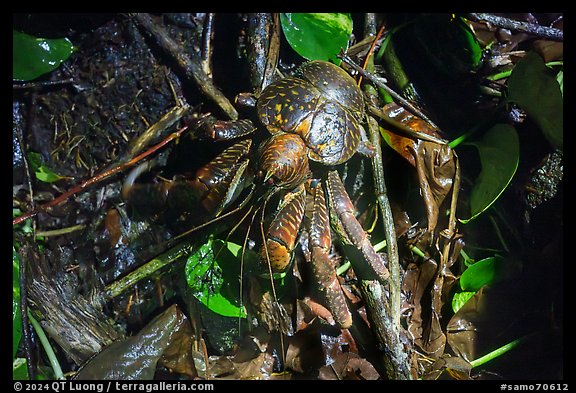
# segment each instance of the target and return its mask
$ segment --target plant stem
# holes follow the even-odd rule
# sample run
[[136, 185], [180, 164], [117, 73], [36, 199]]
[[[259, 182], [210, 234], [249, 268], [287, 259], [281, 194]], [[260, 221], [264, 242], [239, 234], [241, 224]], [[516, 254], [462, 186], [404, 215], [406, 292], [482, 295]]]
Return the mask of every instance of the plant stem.
[[[506, 78], [510, 76], [513, 70], [514, 69], [510, 69], [510, 70], [503, 71], [492, 75], [487, 76], [487, 80], [495, 81]], [[559, 66], [563, 66], [563, 61], [553, 61], [546, 63], [547, 68], [548, 67]]]
[[336, 275], [340, 275], [347, 271], [351, 266], [351, 262], [349, 261], [347, 261], [339, 267], [338, 268], [336, 271]]
[[65, 380], [65, 378], [57, 358], [48, 339], [41, 326], [29, 311], [28, 316], [30, 321], [34, 328], [51, 364], [54, 374], [55, 378], [61, 380]]
[[512, 72], [512, 70], [508, 70], [487, 76], [487, 79], [493, 81], [495, 81], [506, 78], [510, 76]]
[[80, 224], [72, 226], [65, 228], [61, 228], [52, 230], [42, 231], [37, 231], [35, 235], [36, 238], [43, 237], [55, 236], [59, 236], [79, 230], [83, 229], [86, 226], [83, 224]]
[[422, 258], [426, 259], [427, 257], [425, 253], [417, 247], [415, 246], [410, 246], [410, 250]]
[[387, 241], [385, 239], [380, 242], [372, 246], [376, 252], [379, 252], [386, 247], [387, 243]]
[[475, 128], [473, 129], [468, 131], [461, 135], [455, 139], [448, 143], [448, 146], [453, 149], [470, 137], [477, 129]]
[[163, 267], [177, 260], [184, 255], [190, 252], [192, 245], [186, 241], [179, 244], [153, 259], [148, 262], [119, 280], [112, 283], [105, 288], [103, 295], [103, 300], [106, 301], [119, 295], [134, 285], [139, 281], [149, 276]]
[[470, 362], [471, 368], [477, 367], [484, 364], [493, 359], [500, 356], [521, 344], [526, 340], [528, 336], [524, 336], [502, 346], [493, 351]]

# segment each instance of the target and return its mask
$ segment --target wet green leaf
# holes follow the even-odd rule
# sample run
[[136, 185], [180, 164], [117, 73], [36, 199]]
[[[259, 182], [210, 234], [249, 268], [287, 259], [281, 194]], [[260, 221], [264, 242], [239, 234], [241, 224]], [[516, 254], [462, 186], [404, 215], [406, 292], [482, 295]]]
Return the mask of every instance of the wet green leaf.
[[503, 257], [495, 256], [480, 260], [469, 266], [463, 273], [460, 278], [460, 285], [462, 290], [475, 292], [485, 285], [490, 285], [504, 277], [504, 265], [505, 261]]
[[27, 81], [35, 79], [55, 69], [70, 56], [74, 49], [73, 45], [67, 38], [51, 39], [38, 38], [15, 30], [13, 30], [13, 80], [22, 81]]
[[506, 188], [513, 177], [518, 166], [519, 156], [519, 142], [517, 133], [513, 126], [505, 124], [497, 124], [486, 133], [481, 141], [469, 143], [477, 147], [479, 153], [482, 168], [480, 174], [476, 180], [471, 192], [470, 203], [471, 217], [467, 219], [461, 219], [461, 223], [466, 223], [475, 218], [491, 206]]
[[436, 15], [428, 15], [418, 18], [414, 24], [414, 33], [416, 40], [438, 70], [449, 75], [454, 75], [454, 73], [468, 73], [478, 68], [481, 62], [482, 56], [482, 49], [474, 34], [464, 20], [458, 17], [453, 17], [447, 14], [440, 14]]
[[28, 380], [28, 373], [27, 368], [26, 359], [22, 358], [16, 358], [13, 362], [13, 380]]
[[44, 166], [40, 166], [36, 172], [35, 173], [37, 179], [44, 182], [49, 183], [55, 182], [64, 178], [64, 177], [57, 174], [48, 168]]
[[36, 176], [38, 180], [48, 183], [56, 182], [56, 181], [67, 178], [58, 174], [43, 164], [41, 154], [34, 152], [29, 152], [28, 157], [29, 163]]
[[557, 80], [546, 66], [542, 58], [534, 52], [530, 52], [518, 62], [512, 71], [507, 83], [508, 91], [508, 101], [515, 103], [523, 109], [538, 125], [547, 139], [555, 148], [563, 149], [563, 101], [561, 88]]
[[352, 29], [352, 19], [350, 14], [342, 13], [281, 13], [281, 23], [284, 34], [288, 42], [297, 53], [308, 60], [320, 60], [331, 61], [339, 65], [341, 60], [336, 57], [342, 49], [346, 50]]
[[247, 317], [244, 308], [240, 306], [239, 273], [239, 264], [238, 260], [231, 250], [227, 248], [227, 243], [220, 240], [210, 239], [207, 243], [203, 244], [194, 254], [190, 255], [186, 263], [185, 270], [186, 279], [194, 297], [215, 313], [230, 317]]
[[452, 308], [455, 314], [470, 298], [474, 296], [475, 292], [470, 292], [466, 291], [464, 292], [459, 292], [455, 293], [453, 298], [452, 301]]

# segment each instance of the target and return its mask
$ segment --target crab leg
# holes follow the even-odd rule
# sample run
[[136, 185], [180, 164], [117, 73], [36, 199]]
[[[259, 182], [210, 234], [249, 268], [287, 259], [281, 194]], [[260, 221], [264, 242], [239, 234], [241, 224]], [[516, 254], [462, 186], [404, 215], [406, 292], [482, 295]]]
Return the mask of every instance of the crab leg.
[[331, 244], [330, 226], [325, 196], [322, 187], [318, 186], [312, 189], [313, 201], [310, 226], [310, 234], [309, 245], [312, 261], [312, 270], [319, 289], [324, 294], [328, 306], [335, 320], [341, 328], [348, 328], [352, 326], [352, 316], [348, 307], [337, 276], [335, 267], [333, 262], [329, 255]]
[[383, 259], [374, 249], [370, 242], [369, 237], [355, 217], [355, 210], [351, 201], [337, 172], [331, 170], [328, 174], [327, 190], [329, 195], [330, 203], [336, 214], [342, 230], [352, 245], [358, 249], [377, 275], [379, 281], [383, 283], [387, 282], [390, 275]]
[[261, 260], [265, 262], [269, 261], [271, 267], [273, 272], [284, 272], [289, 265], [291, 258], [291, 253], [294, 248], [300, 226], [304, 215], [305, 205], [305, 192], [303, 184], [293, 191], [285, 195], [272, 222], [271, 223], [266, 234], [265, 243], [260, 251]]
[[243, 188], [243, 186], [251, 181], [251, 174], [246, 172], [249, 163], [248, 156], [252, 142], [248, 139], [239, 142], [226, 149], [209, 163], [197, 171], [194, 179], [190, 182], [193, 188], [201, 195], [200, 200], [205, 211], [214, 217], [219, 215], [225, 207], [231, 203], [238, 195]]
[[200, 139], [210, 139], [216, 141], [223, 141], [237, 138], [248, 135], [254, 132], [256, 128], [252, 122], [246, 119], [225, 121], [216, 119], [214, 116], [209, 115], [202, 118], [189, 120], [189, 127]]

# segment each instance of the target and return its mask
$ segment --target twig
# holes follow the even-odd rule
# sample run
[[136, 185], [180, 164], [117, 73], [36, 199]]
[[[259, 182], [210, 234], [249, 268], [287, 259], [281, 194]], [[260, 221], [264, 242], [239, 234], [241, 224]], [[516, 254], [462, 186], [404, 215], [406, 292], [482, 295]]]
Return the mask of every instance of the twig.
[[183, 127], [183, 128], [174, 133], [171, 134], [161, 142], [127, 162], [122, 163], [97, 175], [82, 182], [53, 200], [46, 203], [34, 209], [33, 210], [13, 219], [13, 225], [19, 224], [27, 219], [35, 216], [40, 212], [46, 211], [50, 207], [60, 204], [77, 193], [84, 191], [89, 187], [114, 175], [136, 164], [140, 161], [163, 147], [175, 139], [179, 138], [187, 129], [187, 127]]
[[[383, 219], [387, 246], [387, 251], [390, 276], [389, 284], [390, 288], [390, 318], [394, 324], [400, 325], [400, 296], [402, 277], [401, 277], [397, 243], [393, 217], [388, 197], [383, 171], [376, 169], [374, 172], [374, 179], [376, 195]], [[368, 123], [370, 139], [375, 148], [375, 154], [372, 160], [372, 164], [373, 168], [383, 168], [383, 160], [380, 141], [381, 136], [378, 130], [378, 126], [373, 118], [369, 116]]]
[[384, 366], [386, 370], [387, 377], [392, 380], [408, 380], [412, 379], [408, 351], [405, 350], [399, 334], [400, 326], [391, 321], [389, 308], [386, 296], [380, 283], [375, 280], [361, 280], [360, 287], [364, 301], [366, 302], [366, 308], [368, 316], [379, 344], [379, 348], [384, 354]]
[[[382, 35], [384, 31], [385, 27], [384, 23], [378, 31], [371, 44], [368, 52], [365, 58], [364, 62], [363, 67], [362, 67], [365, 71], [368, 65], [368, 64], [372, 64], [372, 70], [373, 68], [373, 58], [372, 56], [377, 42]], [[360, 87], [362, 80], [362, 76], [361, 74], [358, 80], [358, 84]]]
[[212, 82], [202, 67], [202, 61], [198, 55], [190, 54], [184, 52], [175, 40], [171, 38], [165, 28], [153, 22], [152, 18], [148, 14], [138, 13], [133, 14], [129, 14], [156, 42], [164, 52], [173, 58], [181, 69], [185, 72], [186, 77], [197, 85], [203, 94], [215, 102], [230, 119], [235, 120], [238, 118], [238, 113], [231, 103], [226, 97]]
[[[371, 321], [371, 328], [374, 332], [383, 355], [383, 361], [388, 379], [401, 380], [411, 379], [409, 353], [405, 349], [400, 337], [401, 325], [400, 321], [401, 311], [401, 288], [402, 278], [395, 227], [387, 192], [383, 168], [384, 168], [381, 144], [381, 137], [376, 119], [367, 114], [366, 118], [368, 125], [370, 141], [374, 147], [375, 154], [372, 158], [373, 175], [375, 192], [383, 222], [388, 260], [388, 268], [390, 273], [388, 297], [384, 292], [382, 285], [377, 281], [362, 279], [360, 286], [367, 312]], [[382, 25], [365, 60], [364, 67], [373, 70], [374, 66], [372, 55], [375, 43], [384, 30]], [[375, 89], [368, 84], [366, 90], [368, 104], [372, 101], [371, 97], [375, 95]]]
[[106, 287], [100, 300], [105, 302], [121, 294], [125, 291], [133, 286], [139, 281], [149, 276], [153, 273], [173, 262], [174, 262], [184, 255], [188, 254], [191, 250], [192, 246], [190, 242], [182, 242], [164, 253], [146, 263], [140, 267], [119, 280], [112, 283]]
[[86, 226], [82, 224], [80, 224], [69, 227], [45, 231], [38, 231], [34, 234], [36, 238], [40, 237], [59, 236], [73, 232], [84, 228]]
[[[387, 191], [383, 169], [384, 168], [381, 144], [381, 137], [376, 120], [372, 117], [368, 115], [367, 120], [370, 141], [374, 147], [374, 155], [372, 158], [372, 162], [374, 185], [376, 196], [384, 224], [384, 230], [386, 239], [388, 260], [390, 275], [390, 314], [389, 316], [393, 324], [400, 326], [400, 290], [402, 279], [400, 272], [400, 267], [396, 235], [392, 213], [387, 195]], [[374, 59], [372, 56], [376, 42], [383, 33], [385, 27], [383, 24], [377, 34], [364, 62], [363, 69], [368, 72], [374, 70]], [[372, 102], [371, 96], [375, 96], [375, 91], [371, 86], [367, 86], [368, 104]]]
[[558, 29], [539, 25], [527, 22], [519, 21], [504, 17], [486, 13], [469, 13], [464, 15], [465, 18], [478, 22], [486, 23], [496, 27], [509, 29], [534, 35], [540, 38], [556, 41], [563, 41], [563, 31]]
[[204, 71], [208, 78], [212, 79], [211, 60], [212, 62], [212, 41], [214, 33], [213, 29], [214, 23], [214, 13], [207, 13], [205, 17], [202, 33], [202, 42], [201, 55], [202, 67]]
[[59, 86], [74, 83], [73, 77], [68, 79], [52, 81], [33, 82], [29, 82], [18, 84], [13, 84], [13, 89], [18, 90], [28, 89], [41, 88]]
[[369, 80], [377, 86], [382, 88], [396, 100], [401, 105], [413, 114], [421, 118], [434, 128], [439, 129], [426, 115], [411, 103], [388, 86], [385, 79], [365, 70], [357, 64], [348, 56], [343, 51], [337, 56], [349, 65], [361, 75]]

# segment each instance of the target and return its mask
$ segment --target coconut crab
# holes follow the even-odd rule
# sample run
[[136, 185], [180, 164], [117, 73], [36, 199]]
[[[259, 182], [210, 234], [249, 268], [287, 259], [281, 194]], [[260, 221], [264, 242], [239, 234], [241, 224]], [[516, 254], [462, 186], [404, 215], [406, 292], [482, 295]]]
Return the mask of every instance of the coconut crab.
[[[265, 233], [259, 252], [260, 258], [273, 273], [286, 271], [290, 267], [291, 258], [305, 215], [309, 217], [307, 230], [309, 234], [308, 249], [312, 264], [312, 271], [334, 319], [341, 328], [349, 328], [352, 324], [352, 316], [339, 283], [334, 264], [329, 255], [331, 244], [331, 224], [338, 227], [337, 231], [356, 247], [381, 282], [387, 282], [389, 272], [382, 257], [374, 250], [365, 231], [356, 219], [353, 205], [337, 172], [332, 169], [320, 177], [312, 171], [310, 161], [332, 168], [347, 161], [357, 152], [369, 156], [373, 152], [360, 123], [364, 115], [364, 103], [362, 93], [351, 76], [339, 66], [323, 61], [312, 61], [301, 66], [294, 75], [273, 82], [262, 91], [256, 102], [258, 120], [270, 134], [258, 147], [255, 159], [251, 157], [252, 139], [243, 139], [226, 149], [208, 164], [198, 170], [192, 180], [186, 181], [207, 216], [216, 217], [237, 198], [241, 190], [249, 184], [264, 191], [262, 199], [265, 204], [273, 195], [281, 197], [273, 218]], [[251, 134], [259, 128], [249, 120], [221, 121], [209, 116], [193, 122], [190, 126], [212, 140], [228, 140]], [[163, 203], [171, 200], [176, 183], [166, 183], [161, 190]], [[128, 187], [125, 196], [129, 198], [133, 188]], [[313, 200], [307, 206], [307, 195]]]

